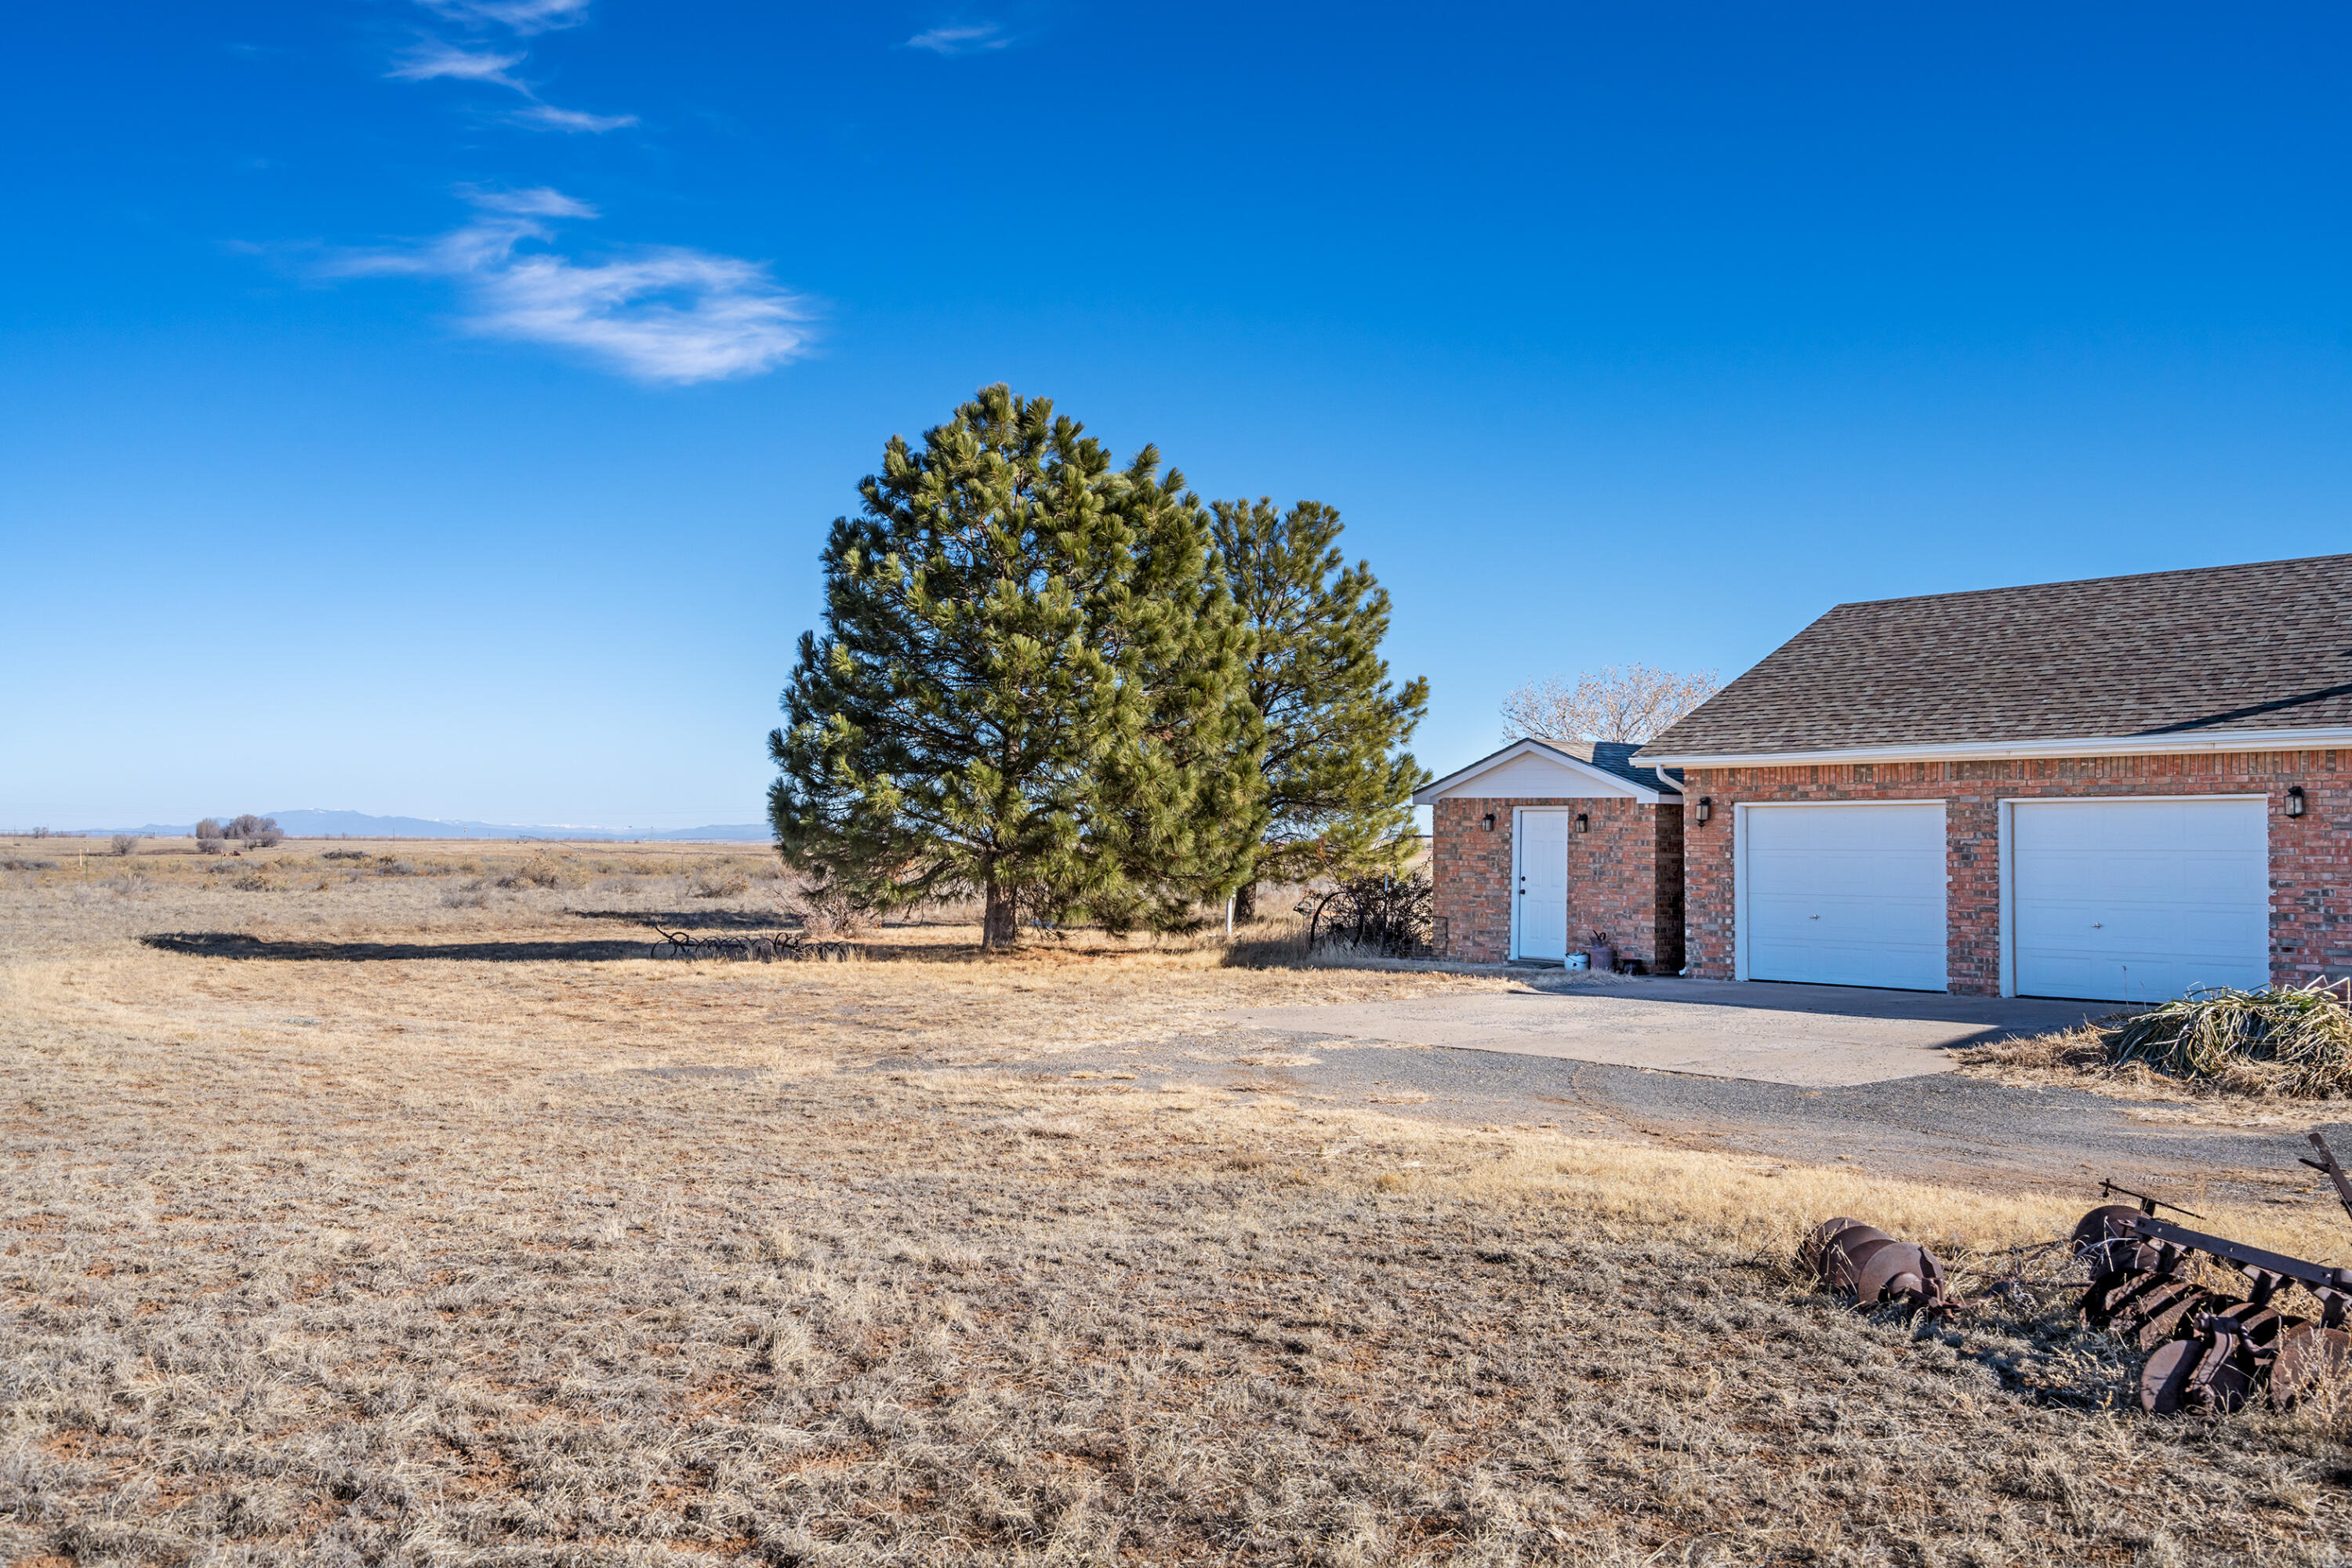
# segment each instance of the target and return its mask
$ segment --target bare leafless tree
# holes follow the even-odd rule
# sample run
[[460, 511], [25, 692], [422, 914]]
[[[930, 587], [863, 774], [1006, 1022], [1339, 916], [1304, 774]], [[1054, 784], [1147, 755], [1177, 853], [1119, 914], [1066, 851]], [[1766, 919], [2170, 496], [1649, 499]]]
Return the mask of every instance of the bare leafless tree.
[[129, 857], [136, 852], [139, 842], [139, 836], [131, 834], [117, 834], [110, 837], [110, 847], [111, 854], [116, 857]]
[[271, 847], [282, 842], [284, 836], [276, 819], [248, 813], [241, 815], [229, 824], [225, 830], [226, 837], [237, 839], [248, 846]]
[[1507, 742], [1525, 738], [1640, 742], [1649, 741], [1689, 713], [1720, 688], [1717, 671], [1677, 673], [1632, 662], [1580, 673], [1573, 685], [1553, 676], [1520, 688], [1506, 698], [1501, 709]]

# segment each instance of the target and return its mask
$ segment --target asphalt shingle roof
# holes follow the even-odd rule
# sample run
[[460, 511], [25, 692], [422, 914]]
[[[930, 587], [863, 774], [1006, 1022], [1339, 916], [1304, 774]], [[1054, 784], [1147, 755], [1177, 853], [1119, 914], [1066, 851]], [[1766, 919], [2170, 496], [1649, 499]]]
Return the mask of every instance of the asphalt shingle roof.
[[2192, 736], [2199, 731], [2352, 726], [2352, 554], [1838, 605], [1644, 748], [1653, 756], [1822, 751], [1862, 746], [2018, 742], [2111, 736]]
[[1679, 776], [1671, 772], [1635, 764], [1631, 759], [1641, 747], [1627, 742], [1559, 740], [1537, 737], [1538, 743], [1587, 763], [1603, 772], [1643, 787], [1678, 793], [1681, 783]]

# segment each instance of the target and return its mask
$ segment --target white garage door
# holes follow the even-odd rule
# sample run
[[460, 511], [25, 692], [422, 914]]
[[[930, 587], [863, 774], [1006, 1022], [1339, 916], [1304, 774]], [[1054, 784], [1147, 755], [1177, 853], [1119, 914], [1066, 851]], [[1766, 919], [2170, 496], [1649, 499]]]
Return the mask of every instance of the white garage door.
[[1738, 935], [1747, 979], [1778, 980], [1940, 991], [1947, 989], [1946, 812], [1942, 802], [1883, 805], [1750, 805], [1743, 811], [1744, 925]]
[[2199, 985], [2259, 986], [2269, 982], [2268, 811], [2263, 800], [2149, 799], [2124, 801], [2018, 802], [2011, 809], [2015, 988], [2022, 995], [2143, 1001], [2168, 1000]]

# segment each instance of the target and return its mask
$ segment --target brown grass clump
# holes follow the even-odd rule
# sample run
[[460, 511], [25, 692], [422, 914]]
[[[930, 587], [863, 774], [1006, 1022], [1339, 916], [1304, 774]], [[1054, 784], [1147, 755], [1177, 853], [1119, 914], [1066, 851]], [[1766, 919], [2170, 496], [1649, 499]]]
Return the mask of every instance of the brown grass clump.
[[2166, 1076], [2210, 1085], [2222, 1092], [2293, 1099], [2339, 1099], [2352, 1093], [2352, 1015], [2339, 986], [2270, 986], [2248, 992], [2221, 986], [2205, 989], [2125, 1019], [2104, 1033], [2108, 1055], [2117, 1064], [2139, 1062]]
[[584, 883], [585, 876], [576, 865], [563, 858], [543, 853], [533, 855], [499, 879], [499, 886], [510, 889], [526, 887], [551, 889], [575, 889]]
[[[1943, 1249], [1973, 1290], [2003, 1279], [2001, 1248], [2061, 1234], [2088, 1199], [2000, 1186], [1947, 1187], [1532, 1131], [1486, 1131], [1240, 1084], [1277, 1070], [1262, 1037], [1221, 1034], [1222, 1008], [1501, 987], [1502, 979], [1412, 970], [1230, 968], [1218, 945], [1075, 936], [1053, 950], [982, 962], [963, 928], [890, 925], [844, 965], [653, 963], [592, 914], [670, 907], [692, 865], [647, 855], [656, 869], [583, 894], [524, 882], [481, 907], [445, 907], [455, 871], [240, 894], [174, 868], [125, 894], [63, 869], [9, 874], [0, 905], [0, 1561], [863, 1563], [1045, 1563], [2325, 1562], [2352, 1530], [2342, 1417], [2327, 1409], [2156, 1423], [2124, 1410], [2137, 1359], [2071, 1322], [2064, 1282], [2031, 1275], [1948, 1327], [1846, 1311], [1792, 1277], [1795, 1237], [1827, 1213], [1849, 1212]], [[2289, 1251], [2331, 1257], [2319, 1215], [2211, 1211], [2216, 1226]], [[1068, 1076], [1066, 1052], [1114, 1049], [1202, 1077]], [[152, 949], [134, 939], [159, 931], [246, 933], [243, 942]], [[490, 884], [539, 850], [468, 847]], [[755, 919], [753, 894], [701, 914]]]
[[731, 866], [717, 866], [699, 868], [689, 878], [688, 889], [691, 896], [700, 899], [736, 898], [749, 890], [750, 879], [740, 869]]
[[2144, 1114], [2143, 1119], [2188, 1120], [2258, 1125], [2297, 1125], [2291, 1103], [2352, 1096], [2352, 1016], [2333, 989], [2279, 988], [2261, 993], [2211, 992], [2137, 1014], [2116, 1016], [2045, 1035], [1998, 1041], [1954, 1053], [1964, 1070], [2011, 1083], [2072, 1087], [2132, 1100], [2174, 1102], [2179, 1112]]

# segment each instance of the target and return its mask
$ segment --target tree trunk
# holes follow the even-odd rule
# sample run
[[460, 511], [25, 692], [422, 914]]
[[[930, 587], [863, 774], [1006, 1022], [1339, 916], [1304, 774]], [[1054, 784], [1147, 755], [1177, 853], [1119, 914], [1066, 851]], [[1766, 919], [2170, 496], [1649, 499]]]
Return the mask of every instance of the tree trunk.
[[982, 944], [982, 952], [1009, 952], [1015, 946], [1018, 935], [1016, 906], [1013, 890], [1001, 884], [992, 872], [985, 883], [983, 923]]
[[1234, 902], [1234, 919], [1236, 926], [1256, 919], [1256, 882], [1251, 881], [1244, 884], [1236, 890]]

